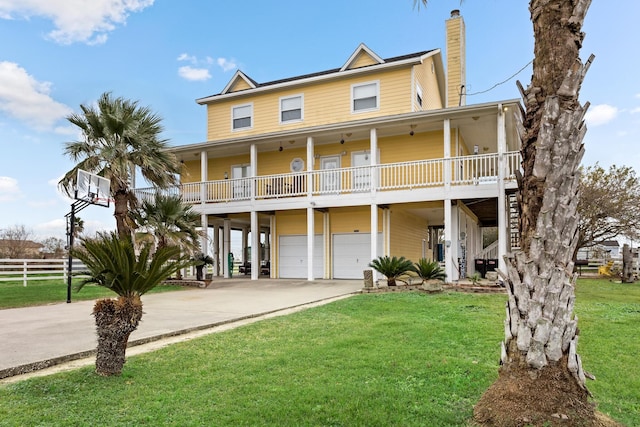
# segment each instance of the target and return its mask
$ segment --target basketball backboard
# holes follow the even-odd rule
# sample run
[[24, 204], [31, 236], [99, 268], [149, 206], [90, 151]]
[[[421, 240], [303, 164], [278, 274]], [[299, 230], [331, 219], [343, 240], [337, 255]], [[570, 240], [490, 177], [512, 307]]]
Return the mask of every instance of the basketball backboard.
[[102, 206], [108, 207], [111, 199], [110, 186], [110, 180], [92, 173], [79, 169], [77, 175], [75, 195], [75, 199]]

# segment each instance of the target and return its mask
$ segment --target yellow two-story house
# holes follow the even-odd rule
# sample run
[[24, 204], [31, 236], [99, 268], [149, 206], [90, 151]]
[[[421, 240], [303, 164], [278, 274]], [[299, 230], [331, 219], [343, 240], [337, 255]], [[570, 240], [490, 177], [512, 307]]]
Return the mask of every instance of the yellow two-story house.
[[[202, 216], [202, 226], [209, 231], [210, 241], [204, 243], [216, 261], [215, 270], [229, 278], [230, 273], [227, 261], [231, 247], [231, 230], [243, 230], [243, 247], [260, 248], [247, 255], [252, 266], [270, 266], [251, 269], [251, 279], [258, 279], [262, 271], [273, 278], [336, 279], [361, 278], [370, 261], [380, 255], [403, 256], [415, 261], [423, 257], [441, 261], [451, 282], [474, 272], [475, 259], [501, 259], [511, 246], [510, 194], [516, 190], [515, 174], [520, 165], [517, 128], [521, 110], [517, 99], [467, 106], [465, 100], [465, 22], [456, 10], [446, 22], [446, 70], [440, 48], [384, 59], [362, 43], [339, 68], [260, 84], [239, 70], [220, 93], [196, 100], [207, 109], [207, 142], [171, 148], [184, 165], [179, 192]], [[498, 243], [483, 250], [481, 227], [498, 226]], [[150, 189], [138, 189], [139, 198], [149, 194]]]

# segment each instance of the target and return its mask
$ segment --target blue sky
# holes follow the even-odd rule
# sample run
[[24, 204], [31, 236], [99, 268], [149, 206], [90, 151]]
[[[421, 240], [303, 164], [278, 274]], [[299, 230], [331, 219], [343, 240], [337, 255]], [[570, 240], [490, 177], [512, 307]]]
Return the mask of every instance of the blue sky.
[[[459, 8], [467, 26], [467, 92], [481, 92], [512, 76], [533, 58], [533, 39], [527, 0], [431, 0], [427, 8], [413, 9], [413, 0], [339, 1], [248, 0], [243, 2], [200, 0], [1, 0], [0, 5], [0, 205], [0, 229], [21, 224], [32, 230], [35, 238], [64, 237], [64, 215], [69, 211], [70, 201], [58, 193], [55, 182], [74, 165], [63, 154], [63, 143], [79, 137], [64, 118], [83, 104], [91, 104], [105, 91], [139, 101], [164, 117], [165, 136], [174, 146], [205, 141], [205, 108], [196, 104], [194, 99], [220, 92], [238, 68], [260, 83], [341, 66], [362, 41], [383, 58], [435, 48], [444, 48], [444, 23], [452, 9]], [[637, 147], [640, 117], [640, 81], [636, 78], [640, 60], [634, 48], [637, 37], [632, 35], [640, 12], [640, 1], [620, 0], [613, 2], [594, 1], [583, 27], [587, 35], [582, 51], [583, 61], [593, 52], [596, 56], [582, 89], [581, 100], [590, 102], [584, 164], [627, 165], [640, 172], [640, 153]], [[89, 232], [115, 227], [111, 209], [90, 206], [81, 213]], [[467, 97], [467, 104], [518, 98], [514, 78], [486, 93]], [[532, 73], [530, 65], [516, 77], [526, 86]]]

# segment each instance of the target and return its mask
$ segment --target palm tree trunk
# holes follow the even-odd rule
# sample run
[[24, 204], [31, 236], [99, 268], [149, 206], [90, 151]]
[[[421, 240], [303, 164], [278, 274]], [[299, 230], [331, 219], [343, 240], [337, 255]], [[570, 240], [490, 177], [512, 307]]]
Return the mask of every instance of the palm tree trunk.
[[128, 221], [129, 209], [128, 197], [125, 191], [121, 190], [115, 192], [114, 197], [114, 216], [116, 220], [116, 227], [118, 234], [120, 238], [131, 238], [132, 231]]
[[121, 297], [117, 299], [102, 299], [97, 301], [94, 307], [94, 311], [98, 340], [96, 360], [96, 372], [100, 375], [105, 376], [120, 375], [125, 361], [125, 356], [129, 335], [137, 328], [142, 315], [142, 304], [139, 297]]
[[[593, 417], [593, 409], [587, 402], [588, 394], [581, 360], [576, 351], [578, 339], [577, 317], [573, 315], [576, 277], [573, 273], [573, 258], [578, 239], [578, 189], [580, 180], [579, 167], [584, 151], [582, 140], [586, 131], [583, 121], [586, 110], [578, 101], [579, 90], [589, 64], [583, 65], [578, 55], [584, 35], [581, 29], [590, 0], [530, 0], [530, 8], [535, 40], [535, 57], [531, 84], [523, 94], [526, 112], [521, 133], [522, 140], [523, 176], [519, 183], [520, 227], [522, 238], [521, 250], [508, 257], [505, 278], [508, 295], [505, 325], [505, 339], [503, 344], [499, 379], [489, 388], [475, 409], [475, 420], [498, 425], [519, 425], [542, 420], [555, 421], [549, 415], [571, 413], [574, 419]], [[499, 424], [499, 420], [510, 419], [511, 423]], [[514, 419], [514, 414], [519, 414], [520, 419]]]

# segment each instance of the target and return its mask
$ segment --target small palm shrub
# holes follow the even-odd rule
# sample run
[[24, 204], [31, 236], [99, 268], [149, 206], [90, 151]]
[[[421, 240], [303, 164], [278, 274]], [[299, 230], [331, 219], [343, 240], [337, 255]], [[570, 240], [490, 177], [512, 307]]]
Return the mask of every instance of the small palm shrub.
[[398, 257], [381, 256], [375, 259], [368, 265], [386, 277], [388, 286], [395, 286], [398, 278], [414, 270], [412, 261], [409, 260], [404, 257]]
[[471, 279], [471, 281], [474, 286], [478, 284], [478, 283], [481, 279], [481, 277], [480, 273], [476, 272], [469, 276], [468, 277], [470, 281]]
[[203, 253], [204, 252], [196, 253], [192, 259], [193, 263], [196, 268], [196, 280], [203, 281], [203, 272], [204, 268], [208, 265], [213, 265], [214, 261], [212, 257]]
[[422, 279], [423, 282], [427, 280], [439, 280], [446, 281], [446, 274], [437, 261], [429, 260], [425, 258], [421, 258], [419, 261], [414, 264], [414, 270], [418, 276]]

